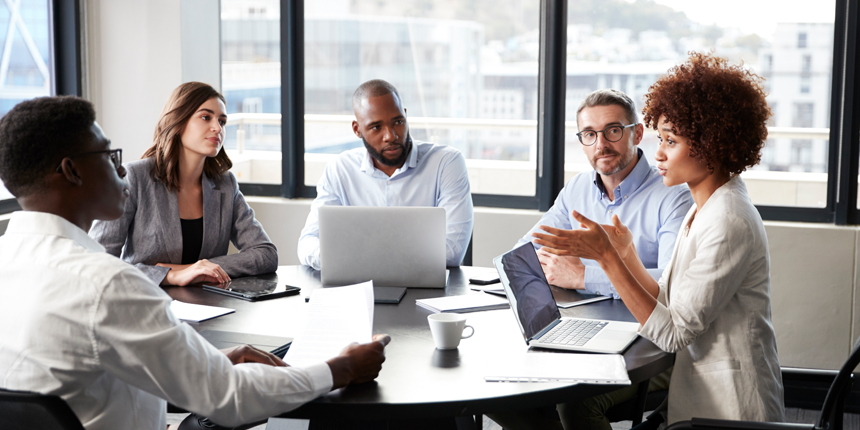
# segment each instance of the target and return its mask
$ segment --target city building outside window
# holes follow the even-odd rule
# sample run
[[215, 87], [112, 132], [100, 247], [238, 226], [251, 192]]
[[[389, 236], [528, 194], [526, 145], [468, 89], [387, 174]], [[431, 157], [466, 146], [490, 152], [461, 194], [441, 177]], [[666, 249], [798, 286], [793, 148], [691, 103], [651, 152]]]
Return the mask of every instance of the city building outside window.
[[[398, 87], [408, 112], [413, 139], [454, 146], [466, 156], [474, 193], [530, 196], [535, 194], [539, 51], [539, 1], [415, 0], [368, 2], [353, 0], [304, 1], [304, 185], [314, 187], [326, 163], [339, 152], [362, 145], [352, 132], [350, 96], [357, 85], [370, 78], [384, 78]], [[686, 59], [690, 51], [714, 52], [764, 77], [770, 105], [786, 107], [775, 111], [761, 165], [744, 174], [755, 204], [764, 205], [822, 208], [827, 206], [828, 159], [835, 1], [815, 5], [802, 3], [788, 9], [776, 0], [727, 0], [732, 5], [674, 0], [631, 2], [622, 0], [575, 0], [568, 1], [564, 168], [566, 179], [591, 168], [575, 137], [577, 104], [592, 90], [611, 87], [628, 93], [641, 109], [644, 95], [660, 75]], [[241, 182], [281, 184], [280, 97], [280, 2], [276, 0], [222, 0], [222, 75], [230, 122], [226, 143]], [[640, 147], [653, 160], [657, 136], [648, 131]], [[253, 113], [243, 100], [260, 99]], [[802, 110], [806, 116], [802, 124], [795, 120]]]
[[[774, 115], [769, 124], [770, 135], [760, 164], [743, 175], [755, 204], [760, 205], [824, 208], [827, 204], [827, 184], [833, 40], [835, 5], [832, 1], [826, 6], [801, 3], [786, 9], [779, 0], [730, 0], [726, 3], [673, 0], [657, 0], [653, 2], [631, 2], [619, 0], [568, 0], [567, 59], [567, 121], [575, 121], [575, 112], [584, 95], [596, 89], [611, 87], [628, 93], [641, 111], [650, 85], [670, 68], [685, 61], [689, 52], [713, 52], [764, 77], [768, 103], [773, 107]], [[565, 140], [566, 179], [591, 168], [575, 135], [568, 133]], [[647, 130], [640, 147], [652, 164], [658, 138], [651, 130]], [[810, 53], [815, 52], [815, 64]]]

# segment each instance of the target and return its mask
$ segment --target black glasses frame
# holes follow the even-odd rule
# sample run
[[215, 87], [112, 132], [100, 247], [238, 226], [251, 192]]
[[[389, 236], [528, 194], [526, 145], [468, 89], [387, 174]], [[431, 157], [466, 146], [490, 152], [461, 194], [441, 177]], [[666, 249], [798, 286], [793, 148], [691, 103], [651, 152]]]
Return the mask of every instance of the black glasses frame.
[[[121, 147], [116, 149], [104, 150], [87, 152], [73, 155], [65, 157], [70, 159], [95, 154], [108, 153], [110, 159], [113, 163], [116, 170], [118, 170], [122, 164], [122, 151]], [[58, 166], [57, 165], [56, 171], [61, 172], [62, 160]]]
[[[587, 130], [576, 133], [576, 135], [582, 145], [586, 146], [590, 146], [594, 145], [597, 141], [597, 133], [602, 133], [605, 139], [610, 142], [616, 142], [620, 140], [623, 136], [624, 129], [628, 128], [633, 127], [640, 123], [634, 123], [627, 125], [622, 126], [620, 125], [612, 125], [607, 127], [602, 130]], [[613, 128], [620, 128], [622, 132], [616, 140], [612, 140], [610, 137], [606, 135], [605, 131]], [[585, 143], [583, 140], [582, 134], [587, 132], [591, 132], [595, 133], [594, 141], [590, 143]]]

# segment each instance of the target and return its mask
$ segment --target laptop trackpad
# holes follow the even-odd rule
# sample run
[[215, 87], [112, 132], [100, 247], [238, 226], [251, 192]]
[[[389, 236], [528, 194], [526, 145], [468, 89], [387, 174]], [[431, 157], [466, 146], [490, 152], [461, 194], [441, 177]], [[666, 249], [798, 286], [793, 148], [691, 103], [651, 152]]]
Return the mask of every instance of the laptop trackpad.
[[597, 341], [610, 342], [614, 344], [625, 344], [635, 337], [637, 334], [636, 332], [616, 330], [611, 330], [605, 329], [596, 336], [592, 341]]

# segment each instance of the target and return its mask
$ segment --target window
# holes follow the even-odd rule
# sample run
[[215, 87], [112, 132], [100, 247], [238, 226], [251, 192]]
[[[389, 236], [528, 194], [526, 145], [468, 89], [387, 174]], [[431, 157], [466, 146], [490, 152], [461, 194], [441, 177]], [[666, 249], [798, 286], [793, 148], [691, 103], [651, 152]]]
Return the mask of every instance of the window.
[[[386, 80], [397, 87], [407, 112], [410, 133], [414, 141], [432, 142], [457, 148], [466, 158], [473, 193], [535, 196], [536, 173], [537, 102], [539, 39], [539, 0], [507, 0], [494, 3], [492, 7], [458, 7], [456, 11], [445, 1], [401, 0], [396, 6], [389, 2], [345, 2], [330, 0], [304, 2], [304, 78], [305, 86], [304, 185], [315, 186], [326, 164], [344, 150], [364, 146], [352, 130], [353, 113], [351, 99], [353, 91], [364, 81], [377, 78]], [[331, 14], [332, 9], [341, 9], [339, 14]]]
[[[615, 88], [630, 95], [641, 112], [649, 86], [671, 67], [684, 61], [690, 51], [706, 52], [712, 50], [736, 64], [741, 63], [764, 78], [768, 103], [772, 105], [795, 106], [795, 122], [790, 124], [775, 115], [770, 124], [773, 130], [760, 164], [744, 175], [754, 203], [781, 206], [802, 206], [825, 207], [827, 197], [827, 173], [829, 115], [812, 116], [814, 106], [823, 113], [830, 102], [830, 57], [824, 55], [817, 66], [828, 73], [812, 77], [812, 56], [799, 50], [807, 47], [807, 35], [814, 35], [824, 52], [833, 52], [834, 10], [821, 14], [818, 5], [800, 5], [796, 9], [797, 20], [790, 24], [767, 13], [756, 14], [756, 19], [739, 18], [717, 2], [662, 1], [657, 3], [617, 1], [596, 2], [569, 0], [567, 59], [567, 121], [576, 122], [575, 109], [588, 92], [603, 88]], [[592, 168], [575, 136], [570, 131], [566, 135], [565, 179]], [[646, 128], [645, 137], [639, 146], [652, 164], [657, 143], [656, 133]], [[765, 11], [781, 7], [779, 1], [755, 0], [744, 3], [750, 10]], [[792, 181], [802, 182], [804, 192], [812, 196], [778, 192]], [[811, 130], [815, 128], [818, 138], [807, 140]], [[779, 172], [799, 172], [785, 177]], [[795, 142], [794, 136], [801, 136], [804, 140]]]
[[[50, 14], [52, 2], [45, 0], [21, 0], [17, 2], [0, 2], [0, 56], [3, 60], [0, 64], [0, 118], [13, 107], [22, 101], [37, 97], [55, 94], [54, 67], [52, 60], [52, 24]], [[0, 183], [0, 202], [9, 201], [14, 197]]]
[[[223, 86], [230, 114], [227, 145], [235, 162], [244, 192], [252, 194], [314, 197], [316, 180], [332, 154], [361, 145], [348, 128], [352, 115], [348, 100], [356, 85], [377, 76], [396, 84], [404, 97], [414, 138], [457, 146], [467, 156], [476, 205], [547, 209], [567, 177], [591, 167], [574, 141], [576, 108], [584, 96], [597, 88], [614, 87], [629, 93], [639, 105], [651, 84], [671, 67], [685, 60], [689, 51], [714, 51], [764, 77], [768, 103], [775, 108], [761, 165], [743, 175], [764, 219], [847, 223], [849, 218], [860, 223], [860, 211], [851, 213], [858, 197], [847, 196], [844, 172], [857, 173], [856, 161], [860, 154], [857, 142], [842, 144], [853, 135], [850, 112], [860, 111], [851, 91], [856, 77], [852, 47], [860, 43], [860, 36], [850, 30], [853, 22], [833, 19], [849, 14], [847, 3], [828, 0], [823, 3], [786, 8], [776, 0], [744, 1], [745, 15], [714, 2], [595, 0], [507, 0], [501, 4], [480, 0], [450, 3], [439, 0], [407, 0], [400, 2], [269, 0], [222, 0], [222, 30]], [[526, 187], [511, 186], [496, 192], [486, 172], [500, 172], [501, 182], [522, 173]], [[642, 148], [653, 158], [654, 136], [647, 133]], [[258, 113], [249, 112], [244, 99], [262, 99]], [[781, 190], [803, 190], [774, 193], [772, 184], [781, 184]], [[262, 133], [250, 133], [252, 125], [262, 125]], [[241, 154], [237, 139], [244, 139]]]
[[225, 140], [225, 147], [233, 162], [233, 171], [239, 182], [281, 184], [281, 113], [280, 90], [281, 85], [280, 30], [280, 9], [278, 0], [222, 0], [221, 5], [222, 90], [226, 100], [228, 123]]

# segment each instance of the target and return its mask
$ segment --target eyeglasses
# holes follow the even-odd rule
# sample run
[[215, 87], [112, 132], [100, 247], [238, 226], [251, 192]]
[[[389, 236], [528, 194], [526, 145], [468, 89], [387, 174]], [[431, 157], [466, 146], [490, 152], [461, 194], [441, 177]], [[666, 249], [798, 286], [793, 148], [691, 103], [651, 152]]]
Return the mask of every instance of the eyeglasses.
[[597, 133], [603, 133], [605, 139], [610, 142], [617, 142], [623, 137], [624, 129], [638, 125], [638, 123], [624, 125], [626, 126], [615, 125], [607, 127], [602, 130], [588, 130], [582, 131], [576, 134], [580, 141], [585, 146], [591, 146], [595, 144], [597, 140]]
[[[110, 159], [114, 165], [115, 169], [119, 170], [122, 164], [122, 149], [118, 149], [104, 150], [87, 152], [66, 157], [71, 159], [94, 154], [108, 153]], [[61, 171], [62, 161], [57, 167], [56, 171], [59, 172]]]

